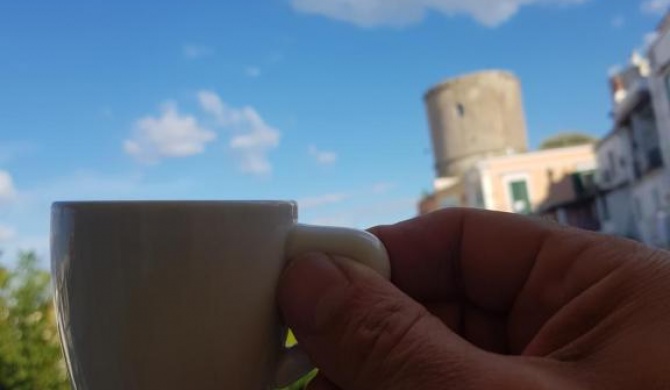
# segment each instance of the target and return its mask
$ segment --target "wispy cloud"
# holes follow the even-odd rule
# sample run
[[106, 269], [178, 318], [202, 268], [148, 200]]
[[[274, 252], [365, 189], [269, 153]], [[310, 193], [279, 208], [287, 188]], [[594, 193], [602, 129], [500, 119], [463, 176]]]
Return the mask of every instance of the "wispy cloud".
[[379, 197], [377, 196], [388, 194], [395, 186], [395, 184], [390, 182], [377, 182], [365, 188], [356, 190], [336, 192], [329, 193], [316, 196], [306, 197], [298, 200], [298, 203], [301, 209], [313, 209], [331, 205], [339, 204], [356, 198], [363, 198], [371, 196]]
[[257, 78], [261, 76], [262, 72], [263, 71], [259, 68], [261, 67], [254, 66], [250, 66], [245, 69], [245, 74], [249, 77], [253, 78]]
[[6, 204], [10, 202], [15, 200], [17, 196], [17, 191], [14, 185], [13, 179], [9, 172], [0, 170], [0, 205]]
[[136, 122], [132, 137], [126, 140], [123, 145], [124, 151], [138, 160], [147, 163], [155, 163], [164, 158], [172, 158], [193, 156], [203, 152], [207, 144], [216, 138], [216, 134], [202, 127], [194, 116], [180, 114], [176, 103], [168, 102], [163, 105], [160, 116], [156, 117], [150, 116], [143, 117]]
[[341, 203], [351, 198], [353, 195], [346, 193], [334, 193], [330, 194], [326, 194], [318, 196], [304, 198], [297, 201], [300, 208], [303, 209], [310, 209]]
[[199, 44], [195, 44], [191, 43], [192, 44], [186, 44], [182, 46], [182, 54], [186, 59], [193, 60], [199, 59], [211, 56], [214, 54], [214, 49], [208, 46], [203, 45]]
[[398, 222], [403, 219], [410, 218], [415, 215], [415, 210], [417, 199], [413, 198], [397, 198], [381, 202], [376, 202], [339, 211], [340, 212], [325, 215], [317, 216], [308, 220], [307, 223], [318, 225], [347, 227], [356, 228], [366, 228], [374, 225], [387, 224]]
[[323, 165], [331, 165], [337, 162], [338, 158], [338, 154], [334, 152], [330, 151], [321, 150], [314, 145], [310, 145], [308, 148], [308, 153], [318, 164]]
[[198, 93], [198, 98], [202, 109], [213, 118], [220, 127], [230, 131], [231, 135], [228, 146], [237, 159], [238, 165], [243, 172], [255, 175], [267, 175], [271, 173], [273, 168], [269, 158], [269, 153], [279, 147], [281, 135], [279, 130], [267, 124], [255, 108], [248, 106], [240, 108], [235, 108], [227, 105], [216, 92], [203, 90]]
[[641, 8], [642, 12], [649, 14], [662, 15], [667, 12], [670, 7], [670, 0], [647, 0], [642, 2]]
[[30, 142], [22, 141], [3, 141], [0, 145], [0, 164], [8, 163], [22, 156], [33, 152], [37, 149], [36, 145]]
[[86, 169], [81, 169], [64, 176], [57, 177], [40, 185], [39, 188], [26, 189], [22, 197], [29, 206], [44, 205], [54, 201], [65, 200], [112, 200], [173, 199], [186, 197], [193, 190], [194, 182], [187, 178], [182, 178], [166, 181], [158, 181], [148, 178], [145, 174], [136, 172], [107, 173]]
[[11, 227], [6, 225], [0, 224], [0, 244], [6, 243], [12, 241], [16, 236], [16, 230]]
[[396, 183], [386, 182], [379, 182], [374, 184], [373, 184], [371, 188], [371, 192], [378, 195], [381, 194], [385, 194], [387, 193], [396, 187]]
[[581, 4], [589, 0], [442, 0], [296, 0], [292, 0], [291, 3], [294, 9], [304, 13], [321, 15], [337, 20], [349, 22], [364, 27], [372, 27], [382, 25], [402, 26], [418, 22], [422, 20], [428, 12], [437, 12], [448, 16], [459, 15], [468, 15], [485, 26], [494, 27], [504, 23], [518, 13], [522, 7], [532, 5], [549, 3], [559, 5]]
[[616, 15], [618, 16], [614, 16], [611, 20], [611, 26], [615, 29], [620, 29], [624, 26], [626, 21], [624, 16], [622, 15]]

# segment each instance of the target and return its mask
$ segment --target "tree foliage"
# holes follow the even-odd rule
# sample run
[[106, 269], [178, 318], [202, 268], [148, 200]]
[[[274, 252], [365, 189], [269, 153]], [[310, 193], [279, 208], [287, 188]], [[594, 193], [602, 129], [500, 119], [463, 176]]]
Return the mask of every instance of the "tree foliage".
[[0, 390], [64, 390], [70, 388], [59, 344], [54, 311], [51, 299], [49, 273], [39, 269], [36, 255], [32, 253], [21, 253], [13, 271], [0, 266]]
[[541, 144], [540, 149], [543, 150], [553, 149], [580, 145], [591, 144], [596, 142], [596, 138], [586, 134], [581, 133], [569, 132], [558, 134], [547, 139]]

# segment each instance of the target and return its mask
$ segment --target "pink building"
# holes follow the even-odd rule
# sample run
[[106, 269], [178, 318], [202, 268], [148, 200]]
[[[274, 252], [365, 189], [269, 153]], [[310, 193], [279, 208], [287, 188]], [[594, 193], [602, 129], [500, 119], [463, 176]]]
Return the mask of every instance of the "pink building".
[[599, 226], [594, 199], [596, 194], [594, 180], [596, 161], [593, 145], [578, 146], [554, 149], [489, 158], [476, 163], [460, 180], [453, 181], [426, 198], [420, 206], [422, 214], [444, 207], [461, 206], [524, 214], [537, 214], [550, 217], [564, 224], [593, 230], [597, 230]]

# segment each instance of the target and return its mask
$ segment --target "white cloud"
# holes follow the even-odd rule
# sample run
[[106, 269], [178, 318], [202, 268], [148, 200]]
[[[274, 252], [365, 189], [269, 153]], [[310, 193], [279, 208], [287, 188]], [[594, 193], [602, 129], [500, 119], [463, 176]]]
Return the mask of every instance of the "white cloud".
[[642, 3], [641, 8], [644, 13], [662, 15], [667, 12], [670, 7], [670, 0], [647, 0]]
[[486, 26], [493, 27], [501, 24], [513, 17], [522, 7], [539, 4], [551, 4], [564, 5], [584, 3], [589, 0], [290, 0], [294, 10], [310, 14], [316, 14], [351, 23], [364, 27], [372, 27], [380, 25], [389, 25], [400, 26], [420, 22], [428, 11], [435, 11], [449, 16], [460, 15], [467, 15]]
[[0, 243], [6, 243], [13, 240], [16, 236], [16, 231], [12, 228], [8, 226], [0, 224]]
[[17, 193], [12, 177], [8, 172], [0, 170], [0, 205], [13, 201], [17, 197]]
[[297, 201], [300, 209], [311, 209], [321, 207], [328, 205], [337, 204], [345, 201], [353, 197], [349, 194], [345, 193], [331, 193], [333, 194], [328, 194], [300, 199]]
[[250, 66], [245, 69], [245, 73], [248, 77], [255, 78], [260, 77], [262, 73], [261, 69], [258, 67], [254, 66]]
[[214, 118], [218, 125], [230, 131], [231, 137], [228, 146], [235, 156], [242, 172], [257, 175], [266, 175], [272, 173], [272, 165], [269, 160], [268, 154], [279, 146], [281, 133], [275, 128], [267, 124], [257, 111], [252, 107], [248, 106], [240, 108], [234, 108], [229, 106], [215, 93], [211, 91], [199, 91], [198, 98], [202, 109]]
[[315, 145], [310, 145], [308, 149], [309, 155], [314, 158], [317, 163], [323, 165], [332, 165], [337, 161], [338, 157], [337, 153], [330, 151], [326, 151], [318, 149]]
[[380, 182], [372, 185], [371, 192], [378, 195], [387, 193], [396, 187], [396, 183], [384, 182]]
[[214, 50], [210, 47], [198, 44], [187, 44], [182, 47], [182, 53], [184, 57], [190, 60], [194, 60], [210, 56], [214, 54]]
[[626, 21], [624, 16], [622, 15], [618, 15], [614, 17], [613, 17], [611, 21], [611, 26], [616, 29], [618, 29], [622, 28], [625, 24]]
[[138, 120], [135, 125], [133, 136], [125, 141], [123, 146], [126, 153], [143, 162], [154, 163], [164, 158], [186, 157], [203, 153], [207, 144], [216, 138], [216, 134], [200, 126], [196, 118], [189, 115], [181, 115], [175, 103], [167, 103], [163, 106], [161, 115], [157, 117], [147, 116]]

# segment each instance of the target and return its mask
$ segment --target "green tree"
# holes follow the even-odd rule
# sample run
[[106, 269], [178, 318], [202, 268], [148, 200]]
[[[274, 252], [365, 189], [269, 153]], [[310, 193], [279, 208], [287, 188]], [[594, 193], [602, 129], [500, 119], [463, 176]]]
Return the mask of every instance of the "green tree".
[[586, 134], [573, 132], [566, 132], [564, 133], [560, 133], [545, 140], [540, 146], [541, 150], [553, 149], [566, 147], [582, 145], [595, 143], [597, 141], [596, 138]]
[[58, 390], [70, 388], [59, 344], [55, 319], [55, 313], [51, 299], [49, 273], [39, 269], [36, 255], [32, 253], [21, 253], [14, 271], [0, 266], [0, 390]]

